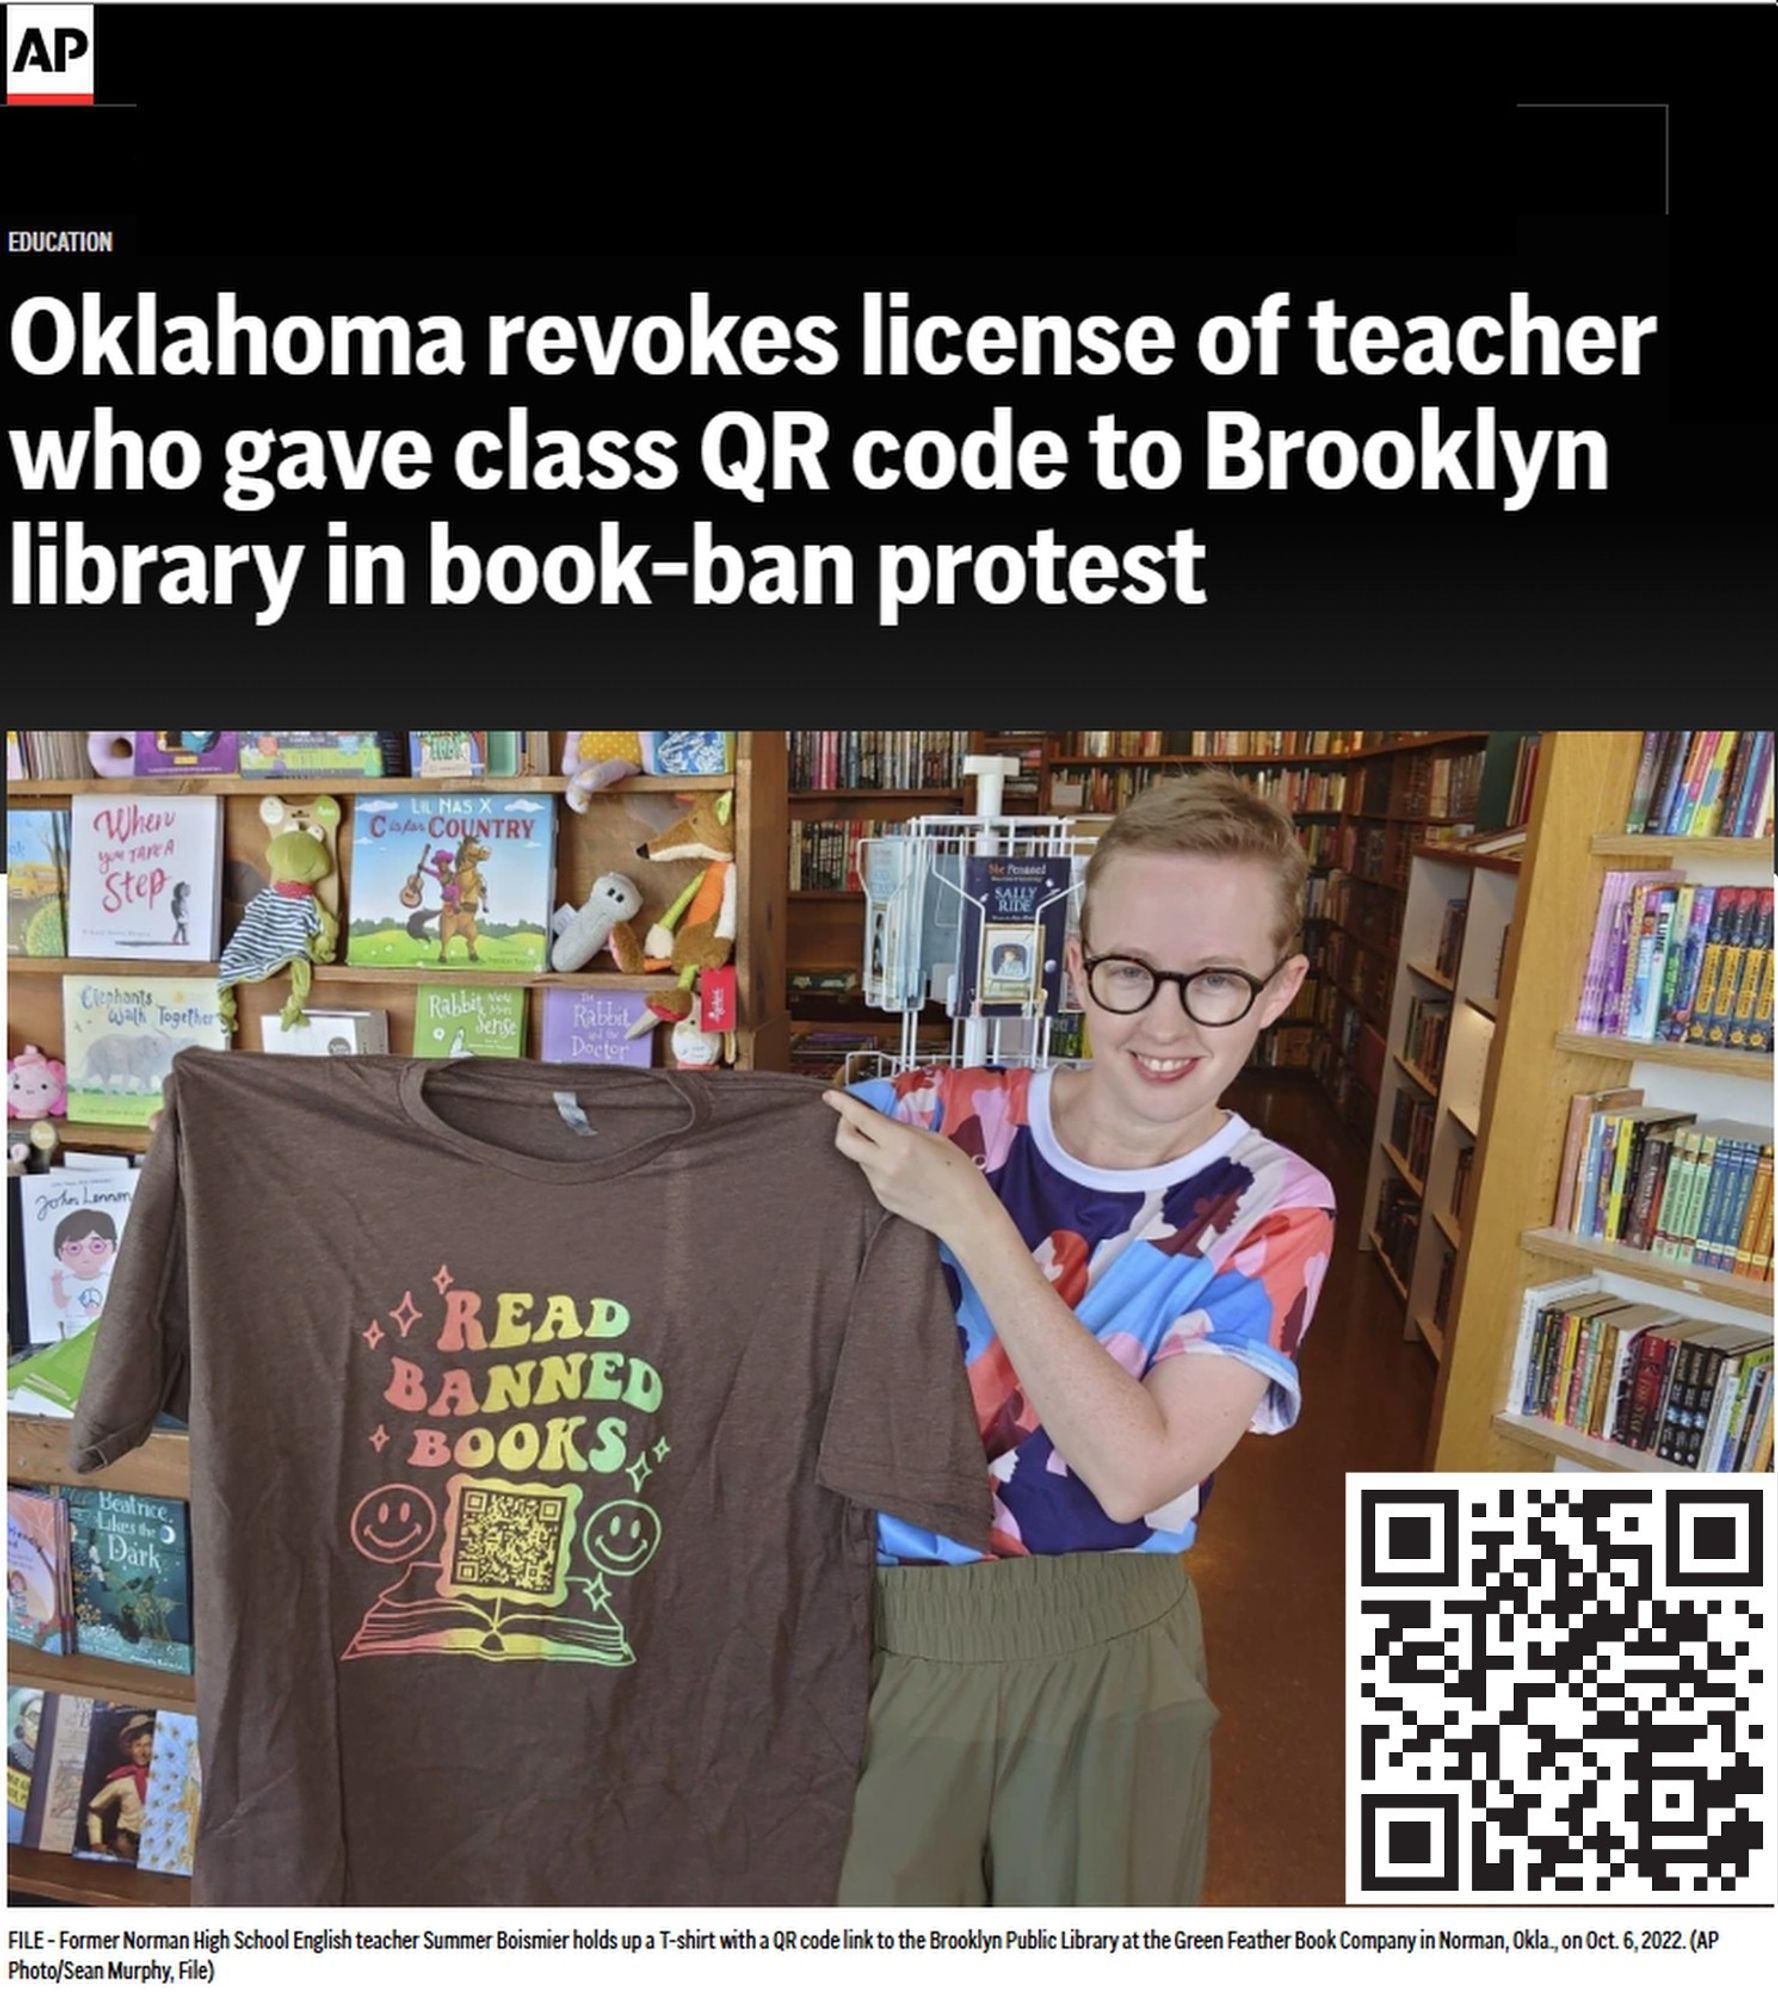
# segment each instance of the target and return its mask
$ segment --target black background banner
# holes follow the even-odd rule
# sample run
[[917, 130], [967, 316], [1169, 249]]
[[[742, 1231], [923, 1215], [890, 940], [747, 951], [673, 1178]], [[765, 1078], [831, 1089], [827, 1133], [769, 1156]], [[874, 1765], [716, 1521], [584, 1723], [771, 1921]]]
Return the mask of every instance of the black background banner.
[[[77, 519], [96, 543], [305, 546], [288, 609], [263, 625], [250, 575], [232, 607], [141, 605], [19, 604], [19, 543], [9, 538], [1, 616], [15, 708], [59, 716], [150, 687], [277, 686], [305, 704], [341, 693], [471, 700], [522, 686], [642, 722], [694, 702], [759, 725], [938, 723], [1024, 714], [1098, 723], [1663, 726], [1742, 711], [1773, 657], [1770, 327], [1758, 275], [1770, 258], [1773, 13], [1764, 7], [99, 8], [92, 110], [9, 109], [0, 120], [0, 228], [114, 230], [113, 256], [5, 255], [5, 426], [28, 435], [88, 427], [98, 406], [144, 435], [179, 426], [200, 440], [207, 470], [188, 491], [24, 491], [7, 450], [8, 513], [35, 555]], [[255, 315], [455, 314], [468, 332], [466, 373], [449, 377], [33, 375], [11, 353], [15, 306], [40, 296], [211, 317], [221, 290]], [[1290, 490], [1206, 491], [1206, 411], [1245, 410], [1268, 430], [1420, 433], [1429, 407], [1444, 429], [1597, 430], [1609, 450], [1607, 490], [1557, 491], [1552, 467], [1517, 511], [1496, 491], [1318, 489], [1296, 459]], [[853, 604], [696, 605], [687, 579], [650, 579], [651, 603], [427, 604], [428, 523], [477, 550], [649, 544], [649, 562], [690, 557], [696, 521], [727, 545], [844, 545], [856, 560]], [[840, 364], [823, 376], [485, 372], [480, 331], [490, 314], [689, 317], [694, 292], [717, 314], [830, 317]], [[1638, 375], [1324, 376], [1305, 323], [1321, 298], [1349, 314], [1506, 316], [1514, 292], [1556, 320], [1658, 318]], [[1165, 374], [864, 376], [859, 331], [866, 294], [896, 292], [920, 315], [1162, 315], [1180, 338]], [[1065, 549], [1197, 540], [1200, 603], [985, 603], [963, 570], [956, 603], [879, 612], [879, 547], [1027, 549], [1044, 530]], [[451, 442], [471, 427], [504, 432], [518, 406], [533, 429], [673, 433], [679, 479], [665, 490], [467, 491], [451, 475]], [[425, 489], [282, 493], [260, 512], [223, 504], [222, 441], [240, 428], [423, 432], [437, 460]], [[861, 490], [848, 462], [858, 432], [974, 431], [998, 410], [1069, 441], [1068, 480], [1054, 491]], [[740, 498], [701, 476], [699, 435], [721, 411], [813, 411], [828, 428], [827, 487]], [[1103, 490], [1085, 436], [1104, 414], [1179, 438], [1184, 469], [1168, 490]], [[1289, 295], [1279, 373], [1211, 376], [1197, 364], [1196, 328], [1213, 314], [1250, 318], [1273, 293]], [[407, 603], [327, 602], [328, 523], [406, 555]]]

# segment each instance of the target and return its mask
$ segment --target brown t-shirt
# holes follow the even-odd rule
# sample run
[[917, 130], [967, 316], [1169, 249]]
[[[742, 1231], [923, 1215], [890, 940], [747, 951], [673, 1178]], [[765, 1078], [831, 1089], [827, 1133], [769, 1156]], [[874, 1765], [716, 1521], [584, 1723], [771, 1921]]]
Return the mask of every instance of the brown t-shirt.
[[76, 1469], [100, 1469], [141, 1441], [160, 1409], [190, 1417], [199, 1724], [206, 1774], [193, 1900], [210, 1905], [818, 1904], [832, 1900], [860, 1761], [867, 1704], [874, 1509], [986, 1547], [990, 1499], [951, 1307], [932, 1238], [884, 1212], [833, 1141], [818, 1085], [797, 1078], [488, 1060], [315, 1059], [194, 1051], [176, 1057], [72, 1430]]

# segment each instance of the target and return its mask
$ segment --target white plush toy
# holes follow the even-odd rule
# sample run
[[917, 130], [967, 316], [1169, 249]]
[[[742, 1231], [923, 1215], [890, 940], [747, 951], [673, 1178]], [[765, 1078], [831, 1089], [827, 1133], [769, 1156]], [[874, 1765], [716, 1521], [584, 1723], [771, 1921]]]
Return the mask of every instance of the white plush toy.
[[639, 914], [642, 906], [642, 894], [628, 877], [612, 872], [597, 878], [585, 903], [578, 909], [566, 903], [556, 910], [550, 922], [553, 936], [551, 963], [556, 972], [574, 972], [584, 967], [611, 938], [614, 930]]

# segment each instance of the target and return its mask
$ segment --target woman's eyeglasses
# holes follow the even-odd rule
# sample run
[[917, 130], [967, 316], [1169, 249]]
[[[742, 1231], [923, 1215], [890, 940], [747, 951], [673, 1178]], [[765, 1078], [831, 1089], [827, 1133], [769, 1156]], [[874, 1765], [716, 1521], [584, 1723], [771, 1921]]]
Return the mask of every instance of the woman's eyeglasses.
[[1083, 957], [1090, 995], [1099, 1007], [1116, 1014], [1136, 1014], [1150, 1005], [1163, 982], [1176, 984], [1187, 1016], [1202, 1025], [1230, 1026], [1243, 1019], [1289, 957], [1280, 960], [1264, 978], [1233, 967], [1210, 967], [1191, 973], [1161, 970], [1135, 959], [1110, 955]]

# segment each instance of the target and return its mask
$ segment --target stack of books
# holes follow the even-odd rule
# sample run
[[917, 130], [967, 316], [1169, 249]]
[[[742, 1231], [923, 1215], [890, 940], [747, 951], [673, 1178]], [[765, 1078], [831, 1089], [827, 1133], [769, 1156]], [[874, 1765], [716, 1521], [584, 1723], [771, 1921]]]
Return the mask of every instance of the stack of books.
[[1630, 833], [1688, 837], [1757, 837], [1770, 835], [1773, 829], [1773, 731], [1646, 731], [1625, 830]]
[[201, 1774], [195, 1717], [175, 1711], [56, 1693], [25, 1685], [8, 1685], [8, 1843], [20, 1847], [187, 1877], [191, 1874], [201, 1796]]
[[97, 1487], [8, 1487], [9, 1578], [8, 1639], [53, 1655], [81, 1654], [188, 1675], [194, 1666], [190, 1614], [188, 1511], [184, 1502]]
[[1773, 994], [1773, 892], [1770, 886], [1697, 886], [1671, 870], [1611, 871], [1605, 878], [1576, 1016], [1578, 1031], [1652, 1042], [1684, 1043], [1712, 1048], [1766, 1050], [1772, 1046]]

